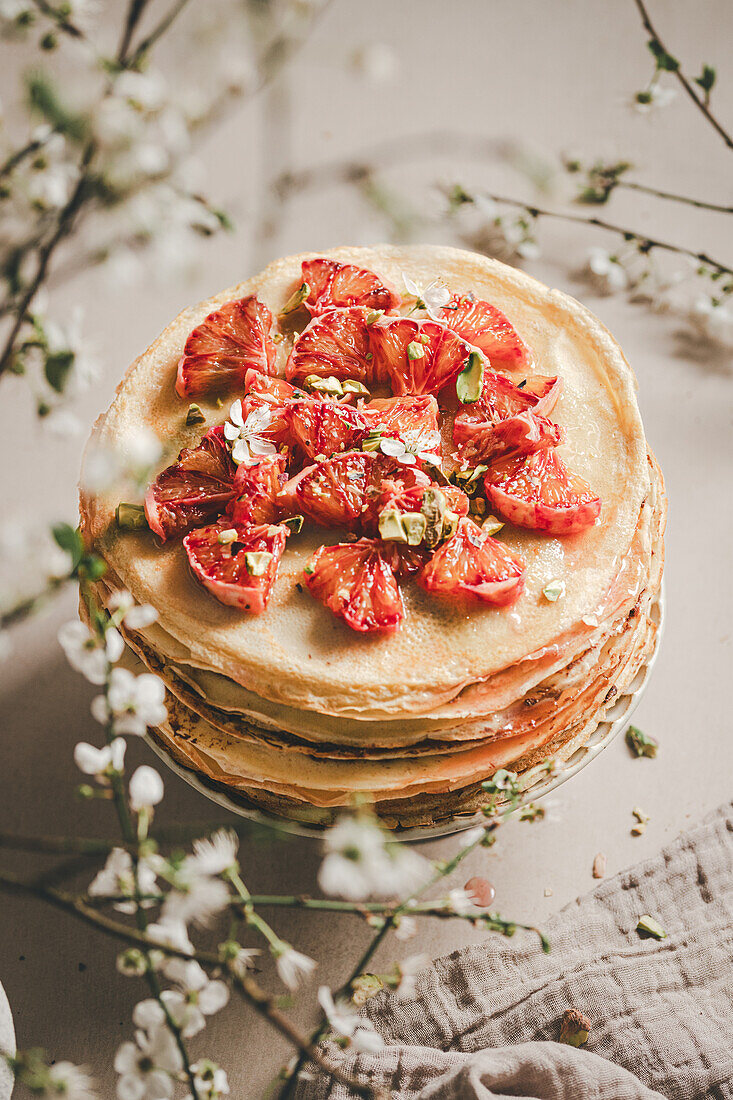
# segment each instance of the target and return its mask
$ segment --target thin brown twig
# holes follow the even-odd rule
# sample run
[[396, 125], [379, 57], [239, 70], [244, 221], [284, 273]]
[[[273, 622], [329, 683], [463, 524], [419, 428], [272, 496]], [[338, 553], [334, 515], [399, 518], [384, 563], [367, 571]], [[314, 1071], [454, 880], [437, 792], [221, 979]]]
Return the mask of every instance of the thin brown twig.
[[696, 208], [709, 210], [715, 212], [731, 214], [733, 210], [733, 206], [728, 206], [677, 194], [633, 181], [625, 180], [620, 180], [614, 185], [614, 189], [622, 189], [631, 190], [667, 200], [673, 201], [692, 206]]
[[[698, 95], [692, 84], [685, 75], [680, 65], [672, 72], [689, 97], [720, 136], [728, 147], [733, 149], [733, 139], [711, 111], [708, 103]], [[647, 9], [644, 0], [633, 0], [639, 12], [644, 27], [652, 38], [667, 55], [669, 53], [652, 23]]]
[[83, 30], [76, 25], [70, 18], [45, 0], [32, 0], [33, 3], [37, 10], [55, 23], [59, 30], [71, 37], [77, 40], [85, 40], [86, 36]]

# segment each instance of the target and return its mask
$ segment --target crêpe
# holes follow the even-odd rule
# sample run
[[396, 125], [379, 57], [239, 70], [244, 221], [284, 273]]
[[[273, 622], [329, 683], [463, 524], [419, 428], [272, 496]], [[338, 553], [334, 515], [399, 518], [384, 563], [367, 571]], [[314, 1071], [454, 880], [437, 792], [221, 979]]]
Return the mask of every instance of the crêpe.
[[[158, 624], [128, 639], [144, 661], [164, 678], [170, 692], [172, 720], [159, 735], [174, 756], [267, 809], [302, 818], [307, 805], [332, 808], [346, 803], [355, 791], [369, 792], [394, 820], [443, 813], [449, 802], [458, 813], [480, 794], [480, 781], [498, 766], [523, 765], [544, 753], [563, 755], [601, 722], [605, 704], [631, 680], [655, 641], [650, 609], [659, 587], [665, 507], [663, 485], [648, 451], [636, 402], [634, 377], [617, 344], [598, 320], [576, 301], [503, 264], [464, 251], [433, 247], [397, 248], [342, 248], [324, 255], [372, 269], [396, 287], [405, 274], [422, 286], [439, 277], [456, 293], [472, 292], [503, 310], [532, 351], [537, 372], [561, 377], [565, 388], [552, 416], [566, 431], [561, 457], [592, 486], [603, 502], [599, 523], [581, 533], [557, 539], [506, 525], [499, 537], [528, 564], [525, 590], [511, 609], [437, 601], [412, 583], [404, 585], [405, 621], [396, 635], [358, 636], [301, 589], [302, 570], [317, 545], [338, 541], [338, 532], [312, 527], [289, 541], [266, 613], [254, 617], [218, 603], [191, 578], [180, 542], [159, 546], [149, 532], [119, 531], [114, 520], [117, 495], [81, 493], [83, 533], [105, 558], [110, 570], [99, 594], [121, 586], [159, 611]], [[187, 428], [186, 407], [174, 390], [177, 363], [189, 332], [214, 308], [254, 292], [276, 315], [299, 282], [302, 255], [275, 262], [260, 275], [183, 312], [129, 369], [110, 408], [95, 425], [94, 445], [131, 449], [140, 426], [151, 428], [164, 444], [161, 469], [227, 414], [215, 404], [199, 400], [207, 423]], [[563, 598], [551, 603], [542, 591], [554, 579], [564, 583]], [[277, 348], [281, 373], [290, 347], [288, 338]]]

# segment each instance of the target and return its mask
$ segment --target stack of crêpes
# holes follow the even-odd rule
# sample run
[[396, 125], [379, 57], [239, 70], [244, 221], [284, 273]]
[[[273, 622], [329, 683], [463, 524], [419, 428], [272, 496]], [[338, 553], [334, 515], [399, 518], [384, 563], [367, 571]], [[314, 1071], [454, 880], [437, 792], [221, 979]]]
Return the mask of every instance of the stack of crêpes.
[[[387, 631], [359, 630], [309, 591], [309, 565], [319, 547], [356, 538], [309, 521], [292, 533], [269, 581], [262, 614], [223, 602], [204, 583], [182, 541], [119, 525], [118, 494], [81, 492], [82, 531], [108, 564], [97, 594], [104, 604], [118, 588], [157, 608], [157, 623], [125, 634], [132, 651], [167, 685], [168, 721], [150, 734], [171, 758], [243, 808], [310, 825], [329, 824], [340, 809], [367, 797], [386, 824], [397, 829], [463, 823], [487, 801], [481, 784], [501, 767], [525, 775], [546, 760], [565, 761], [588, 741], [616, 699], [628, 688], [655, 650], [666, 503], [661, 473], [647, 446], [635, 395], [635, 379], [617, 343], [593, 315], [576, 301], [499, 262], [462, 251], [436, 247], [341, 248], [329, 253], [321, 287], [329, 310], [364, 306], [370, 324], [386, 325], [394, 314], [427, 323], [429, 314], [450, 327], [453, 315], [440, 302], [479, 302], [494, 306], [488, 333], [454, 323], [469, 349], [482, 349], [484, 386], [493, 368], [531, 392], [537, 376], [563, 384], [550, 418], [561, 430], [557, 454], [601, 509], [568, 535], [511, 523], [512, 517], [553, 515], [553, 486], [539, 486], [546, 507], [501, 511], [501, 493], [470, 505], [476, 531], [489, 513], [506, 523], [493, 537], [523, 569], [510, 598], [485, 601], [469, 589], [434, 591], [414, 575], [400, 580], [402, 618]], [[307, 310], [325, 316], [311, 286], [297, 294], [313, 256], [297, 256], [273, 263], [260, 275], [182, 313], [129, 369], [109, 410], [94, 427], [93, 447], [113, 446], [124, 454], [141, 425], [152, 429], [164, 447], [161, 470], [227, 418], [231, 402], [251, 388], [251, 368], [305, 385], [302, 373], [294, 378], [291, 349], [310, 321]], [[192, 359], [187, 339], [211, 312], [254, 295], [265, 309], [265, 350], [254, 338], [240, 350], [216, 347], [216, 325], [206, 330]], [[418, 461], [434, 481], [465, 484], [471, 468], [457, 460], [444, 424], [456, 414], [456, 371], [440, 393], [443, 471]], [[229, 373], [217, 390], [194, 373], [215, 361]], [[357, 375], [332, 359], [322, 377]], [[248, 557], [255, 585], [268, 551]], [[501, 350], [508, 332], [515, 338], [514, 361]], [[325, 395], [314, 381], [312, 361], [308, 401]], [[195, 521], [200, 527], [216, 518], [210, 506]], [[148, 506], [148, 521], [158, 531], [157, 513]], [[410, 393], [404, 375], [393, 391]]]

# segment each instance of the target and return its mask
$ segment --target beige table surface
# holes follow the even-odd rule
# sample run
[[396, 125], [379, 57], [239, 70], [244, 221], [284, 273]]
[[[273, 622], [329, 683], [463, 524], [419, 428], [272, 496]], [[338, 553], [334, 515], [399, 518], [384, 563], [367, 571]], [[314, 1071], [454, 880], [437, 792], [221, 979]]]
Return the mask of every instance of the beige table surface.
[[[657, 761], [633, 760], [621, 739], [553, 798], [548, 820], [538, 825], [510, 824], [493, 851], [475, 853], [458, 885], [475, 872], [491, 877], [501, 914], [535, 924], [593, 885], [590, 866], [597, 851], [606, 852], [610, 874], [652, 853], [731, 794], [732, 733], [730, 719], [733, 519], [730, 488], [733, 374], [724, 356], [702, 355], [679, 334], [679, 322], [616, 298], [597, 298], [575, 276], [589, 245], [609, 243], [600, 236], [557, 225], [543, 235], [547, 257], [528, 266], [539, 277], [583, 298], [619, 338], [637, 375], [647, 435], [661, 462], [669, 493], [666, 636], [658, 665], [635, 721], [662, 743]], [[625, 101], [649, 76], [648, 56], [632, 0], [566, 0], [562, 3], [408, 0], [336, 0], [290, 71], [292, 160], [299, 165], [342, 156], [373, 140], [451, 127], [496, 138], [521, 138], [535, 151], [548, 156], [560, 149], [631, 158], [644, 182], [731, 202], [729, 152], [683, 97], [652, 120], [629, 112]], [[382, 238], [384, 227], [356, 198], [333, 191], [297, 200], [271, 240], [258, 241], [255, 227], [263, 203], [255, 181], [288, 159], [287, 149], [267, 150], [261, 105], [244, 108], [211, 138], [206, 150], [210, 191], [234, 208], [239, 232], [202, 246], [195, 278], [112, 289], [95, 274], [63, 289], [55, 299], [61, 309], [80, 301], [105, 363], [104, 377], [77, 408], [88, 422], [105, 406], [123, 369], [181, 307], [241, 278], [272, 255]], [[5, 898], [0, 901], [0, 977], [13, 1007], [20, 1046], [43, 1045], [55, 1056], [93, 1065], [105, 1098], [114, 1096], [113, 1050], [131, 1031], [130, 1012], [142, 989], [113, 971], [114, 945], [38, 903]], [[2, 669], [2, 738], [0, 742], [0, 828], [29, 832], [105, 832], [114, 826], [106, 807], [81, 805], [69, 795], [78, 778], [71, 757], [75, 742], [99, 735], [87, 709], [92, 689], [68, 669], [55, 641], [56, 628], [75, 611], [70, 592], [46, 616], [15, 632], [15, 653]], [[80, 442], [40, 436], [22, 384], [11, 379], [2, 385], [0, 444], [4, 458], [3, 517], [33, 513], [55, 519], [73, 517]], [[214, 1018], [195, 1050], [217, 1057], [229, 1072], [234, 1098], [259, 1097], [286, 1049], [266, 1025], [238, 1004]], [[733, 118], [729, 48], [733, 20], [728, 0], [656, 0], [652, 7], [665, 35], [697, 73], [703, 60], [720, 66], [720, 114]], [[613, 217], [730, 259], [732, 239], [726, 218], [640, 197], [618, 197]], [[274, 918], [281, 934], [321, 961], [316, 980], [338, 986], [367, 937], [360, 922], [285, 913]], [[256, 892], [311, 891], [319, 858], [316, 844], [297, 839], [284, 846], [247, 845], [242, 852], [243, 875]], [[435, 148], [400, 180], [463, 177], [507, 190], [509, 177], [501, 166], [465, 164]], [[386, 943], [375, 967], [420, 950], [435, 956], [482, 937], [467, 926], [435, 922], [408, 944]], [[363, 42], [392, 41], [398, 60], [396, 81], [374, 86], [348, 68], [348, 57]], [[166, 775], [167, 794], [160, 821], [205, 820], [213, 807], [173, 775]], [[640, 804], [652, 818], [643, 838], [630, 836], [631, 809]], [[449, 839], [425, 846], [433, 857], [451, 854], [457, 841]], [[130, 746], [129, 762], [151, 761], [151, 752], [139, 743]]]

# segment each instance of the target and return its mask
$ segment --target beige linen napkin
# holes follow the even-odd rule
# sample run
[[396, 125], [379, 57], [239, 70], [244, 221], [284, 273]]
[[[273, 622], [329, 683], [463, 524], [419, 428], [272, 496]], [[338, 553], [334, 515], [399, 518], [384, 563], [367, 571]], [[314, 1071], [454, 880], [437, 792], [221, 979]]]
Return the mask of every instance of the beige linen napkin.
[[[387, 1044], [378, 1054], [344, 1055], [341, 1068], [398, 1100], [484, 1100], [507, 1096], [541, 1100], [652, 1100], [660, 1095], [670, 1100], [733, 1099], [733, 804], [727, 804], [650, 860], [603, 882], [597, 889], [566, 907], [545, 925], [553, 950], [546, 956], [529, 938], [514, 942], [488, 935], [485, 942], [438, 959], [419, 977], [414, 997], [403, 999], [380, 992], [363, 1009]], [[297, 1100], [350, 1100], [354, 1093], [316, 1073], [308, 1066], [295, 1091]], [[587, 1047], [579, 1050], [557, 1043], [563, 1011], [577, 1008], [593, 1022]], [[666, 940], [641, 939], [635, 927], [643, 914], [653, 915], [668, 933]], [[339, 1049], [329, 1044], [329, 1054], [336, 1056]]]

